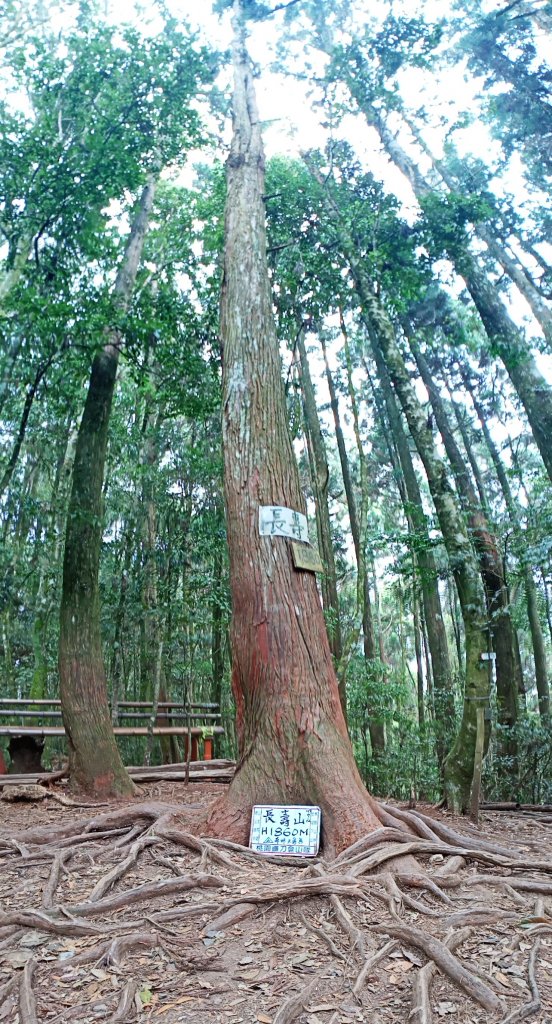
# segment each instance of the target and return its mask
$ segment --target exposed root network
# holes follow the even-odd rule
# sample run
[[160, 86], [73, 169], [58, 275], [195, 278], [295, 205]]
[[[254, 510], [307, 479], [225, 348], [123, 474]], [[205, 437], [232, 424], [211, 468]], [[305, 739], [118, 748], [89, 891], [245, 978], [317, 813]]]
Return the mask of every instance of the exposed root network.
[[381, 804], [383, 825], [331, 860], [301, 861], [259, 856], [241, 845], [198, 835], [197, 815], [178, 804], [144, 801], [76, 820], [63, 808], [58, 827], [39, 825], [0, 839], [2, 878], [0, 922], [0, 1021], [18, 1018], [20, 1023], [102, 1020], [123, 1022], [135, 1020], [146, 1007], [163, 1022], [204, 1020], [206, 1009], [214, 1020], [256, 1020], [272, 1024], [361, 1021], [377, 1010], [377, 1020], [427, 1024], [450, 1013], [449, 1020], [512, 1023], [531, 1018], [544, 1021], [551, 987], [540, 961], [552, 960], [552, 862], [546, 844], [502, 845], [472, 829], [469, 835], [434, 817]]

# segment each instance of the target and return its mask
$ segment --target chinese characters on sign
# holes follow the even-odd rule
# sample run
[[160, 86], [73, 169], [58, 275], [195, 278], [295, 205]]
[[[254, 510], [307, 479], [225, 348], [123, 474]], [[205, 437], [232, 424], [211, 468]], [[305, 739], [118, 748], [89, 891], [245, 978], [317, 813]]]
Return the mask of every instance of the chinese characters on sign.
[[323, 566], [318, 553], [313, 547], [308, 547], [300, 543], [292, 542], [291, 546], [292, 550], [293, 562], [296, 569], [300, 570], [304, 570], [312, 572], [323, 572]]
[[287, 537], [309, 543], [307, 517], [302, 513], [280, 506], [259, 506], [259, 528], [261, 536], [278, 536]]
[[321, 808], [314, 806], [257, 805], [253, 807], [251, 828], [250, 847], [257, 852], [275, 855], [314, 857], [319, 851]]

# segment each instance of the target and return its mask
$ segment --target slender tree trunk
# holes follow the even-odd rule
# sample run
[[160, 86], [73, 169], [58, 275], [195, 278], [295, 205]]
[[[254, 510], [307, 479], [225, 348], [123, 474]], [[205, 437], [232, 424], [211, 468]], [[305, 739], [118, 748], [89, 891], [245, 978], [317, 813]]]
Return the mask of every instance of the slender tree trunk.
[[[316, 503], [319, 545], [324, 571], [321, 583], [323, 603], [326, 612], [330, 646], [336, 665], [339, 665], [342, 654], [341, 626], [336, 573], [328, 500], [329, 471], [325, 444], [323, 438], [305, 344], [303, 328], [297, 334], [297, 349], [300, 359], [304, 412], [313, 458], [313, 481]], [[340, 698], [345, 718], [347, 705], [345, 679], [340, 682]]]
[[[328, 212], [332, 219], [343, 251], [348, 261], [355, 287], [362, 304], [363, 314], [373, 349], [379, 348], [407, 420], [412, 436], [425, 469], [459, 596], [465, 633], [466, 659], [465, 689], [462, 722], [454, 744], [445, 763], [444, 779], [447, 802], [454, 811], [466, 811], [469, 805], [475, 758], [479, 717], [476, 712], [478, 706], [489, 706], [488, 677], [482, 657], [488, 650], [485, 598], [475, 555], [465, 523], [446, 473], [446, 468], [438, 453], [396, 339], [393, 327], [376, 295], [349, 233], [340, 216], [338, 208], [326, 188], [325, 193]], [[325, 184], [318, 174], [319, 182], [323, 188]]]
[[[142, 572], [143, 648], [141, 670], [142, 682], [141, 691], [145, 699], [152, 702], [152, 706], [146, 746], [145, 763], [150, 764], [153, 751], [154, 738], [153, 731], [157, 718], [158, 705], [162, 692], [166, 696], [163, 684], [163, 654], [164, 642], [158, 588], [157, 549], [157, 514], [155, 488], [155, 469], [159, 460], [159, 431], [162, 413], [153, 411], [149, 402], [144, 417], [142, 451], [142, 547], [143, 557]], [[170, 737], [161, 737], [162, 762], [169, 763], [171, 759]]]
[[244, 30], [240, 0], [234, 0], [234, 56], [233, 137], [227, 168], [224, 268], [221, 302], [221, 334], [223, 349], [223, 444], [225, 468], [225, 493], [232, 602], [232, 684], [236, 702], [239, 757], [237, 771], [227, 793], [212, 810], [210, 830], [247, 841], [252, 803], [312, 803], [322, 807], [323, 839], [327, 851], [347, 846], [351, 840], [378, 826], [378, 819], [356, 769], [339, 698], [338, 688], [314, 574], [295, 570], [287, 538], [259, 535], [259, 507], [278, 504], [303, 513], [305, 507], [289, 434], [266, 256], [264, 158], [251, 69], [244, 43]]
[[420, 583], [428, 641], [430, 652], [434, 686], [434, 711], [436, 723], [436, 751], [439, 764], [442, 768], [454, 731], [456, 720], [451, 666], [444, 617], [439, 592], [437, 567], [433, 553], [426, 516], [423, 507], [422, 497], [408, 442], [382, 354], [377, 344], [374, 348], [374, 357], [390, 429], [397, 451], [404, 486], [400, 488], [406, 517], [410, 525], [420, 576]]
[[488, 427], [484, 411], [475, 393], [465, 367], [459, 364], [462, 380], [479, 419], [483, 435], [501, 487], [510, 520], [514, 529], [519, 557], [523, 574], [527, 611], [533, 650], [539, 711], [541, 715], [546, 718], [550, 716], [550, 695], [545, 646], [538, 606], [537, 591], [532, 569], [526, 557], [526, 544], [517, 507], [504, 466]]
[[[525, 410], [535, 440], [550, 478], [552, 479], [552, 389], [543, 376], [521, 332], [511, 320], [499, 296], [466, 243], [465, 250], [451, 256], [457, 273], [464, 278], [493, 350], [503, 362], [516, 392]], [[363, 98], [353, 78], [347, 82], [365, 118], [378, 132], [384, 147], [393, 161], [408, 179], [418, 200], [422, 200], [434, 191], [399, 144], [382, 117], [375, 109], [363, 102]]]
[[[466, 411], [460, 407], [458, 403], [453, 400], [451, 390], [449, 383], [444, 381], [454, 414], [456, 422], [462, 438], [464, 450], [466, 454], [477, 489], [479, 497], [479, 502], [487, 517], [489, 507], [486, 489], [481, 471], [473, 449], [473, 443], [470, 429], [468, 428]], [[470, 423], [470, 427], [474, 426]]]
[[9, 387], [16, 361], [22, 346], [23, 340], [21, 336], [13, 338], [9, 348], [3, 354], [3, 360], [0, 383], [0, 415], [1, 417], [8, 395]]
[[[495, 235], [490, 227], [482, 223], [477, 223], [475, 227], [477, 234], [485, 243], [490, 254], [510, 278], [527, 302], [548, 343], [552, 345], [552, 312], [541, 292], [517, 261]], [[436, 159], [429, 148], [422, 134], [411, 120], [405, 117], [406, 122], [419, 145], [430, 160], [434, 169], [452, 193], [465, 192], [465, 186], [447, 168], [445, 163]]]
[[[102, 495], [110, 413], [115, 386], [120, 340], [116, 330], [111, 330], [104, 348], [94, 358], [87, 397], [77, 438], [71, 490], [67, 519], [60, 618], [59, 670], [63, 719], [68, 738], [71, 777], [74, 785], [99, 795], [133, 793], [135, 788], [122, 763], [111, 726], [100, 627], [99, 565], [102, 536]], [[150, 180], [144, 190], [115, 285], [114, 297], [117, 308], [124, 309], [128, 304], [138, 269], [154, 195], [154, 183]]]
[[[377, 653], [370, 589], [364, 547], [362, 508], [360, 519], [358, 512], [357, 503], [340, 416], [337, 395], [333, 378], [329, 365], [324, 338], [319, 336], [325, 363], [326, 378], [328, 385], [342, 475], [346, 496], [350, 527], [357, 565], [357, 599], [362, 617], [363, 651], [369, 681], [376, 681], [380, 676], [374, 670]], [[372, 752], [374, 759], [381, 755], [385, 748], [385, 734], [383, 722], [378, 721], [378, 712], [371, 702], [367, 709]], [[340, 669], [340, 676], [345, 674], [346, 666]]]
[[415, 586], [412, 591], [413, 617], [413, 623], [416, 663], [416, 669], [418, 722], [421, 729], [425, 725], [426, 715], [425, 709], [424, 686], [423, 657], [423, 648], [421, 636], [421, 620], [418, 596]]
[[[479, 559], [480, 569], [487, 597], [490, 634], [496, 656], [496, 677], [498, 716], [501, 724], [511, 729], [517, 721], [519, 681], [514, 653], [514, 642], [507, 584], [504, 575], [503, 561], [498, 546], [498, 542], [490, 527], [473, 485], [470, 475], [454, 436], [440, 393], [435, 374], [416, 345], [411, 341], [411, 346], [420, 374], [428, 392], [435, 417], [453, 472], [458, 492], [464, 505], [467, 520]], [[511, 740], [506, 743], [508, 753], [515, 754]]]
[[54, 354], [49, 359], [39, 365], [32, 382], [27, 389], [26, 395], [18, 429], [17, 435], [13, 444], [12, 451], [0, 480], [0, 498], [8, 487], [14, 472], [24, 440], [27, 427], [28, 421], [39, 386], [47, 370], [54, 359]]

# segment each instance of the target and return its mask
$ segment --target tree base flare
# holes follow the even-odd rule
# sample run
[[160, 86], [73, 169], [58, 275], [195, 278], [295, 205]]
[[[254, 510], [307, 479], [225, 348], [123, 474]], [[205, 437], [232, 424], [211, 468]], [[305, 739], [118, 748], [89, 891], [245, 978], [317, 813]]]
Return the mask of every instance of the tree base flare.
[[261, 764], [251, 757], [237, 770], [229, 788], [212, 807], [206, 825], [206, 835], [230, 840], [246, 846], [249, 842], [253, 806], [261, 804], [309, 805], [321, 807], [322, 816], [321, 851], [324, 856], [336, 856], [362, 836], [380, 828], [386, 816], [379, 804], [369, 795], [363, 786], [354, 765], [350, 766], [347, 760], [343, 761], [340, 776], [335, 778], [310, 758], [307, 762], [308, 770], [300, 764], [296, 766], [293, 777], [280, 778], [267, 772], [266, 760]]

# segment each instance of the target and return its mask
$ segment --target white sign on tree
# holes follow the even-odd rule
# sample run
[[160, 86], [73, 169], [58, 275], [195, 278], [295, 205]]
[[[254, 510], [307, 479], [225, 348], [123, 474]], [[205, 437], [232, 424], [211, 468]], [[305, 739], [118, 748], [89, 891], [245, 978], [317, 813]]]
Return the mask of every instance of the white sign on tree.
[[259, 528], [261, 536], [281, 536], [309, 543], [307, 518], [304, 514], [282, 506], [259, 506]]
[[250, 847], [254, 850], [263, 854], [311, 857], [316, 856], [319, 849], [321, 814], [319, 806], [255, 805], [252, 812]]

